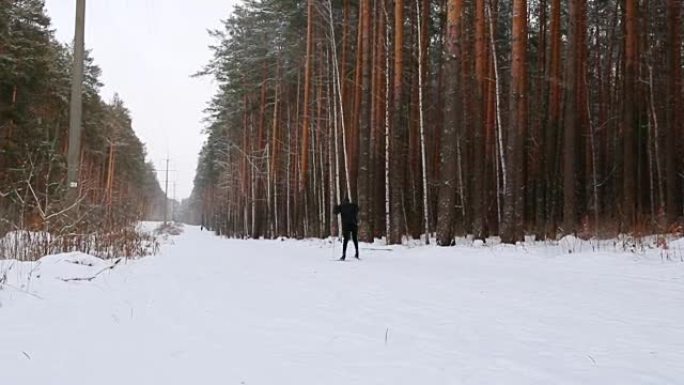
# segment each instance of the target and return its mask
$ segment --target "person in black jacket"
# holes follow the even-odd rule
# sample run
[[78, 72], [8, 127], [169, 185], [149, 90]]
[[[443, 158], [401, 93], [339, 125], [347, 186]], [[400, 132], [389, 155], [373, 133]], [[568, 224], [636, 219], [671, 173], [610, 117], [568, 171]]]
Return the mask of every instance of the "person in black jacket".
[[342, 204], [335, 206], [333, 213], [341, 215], [343, 238], [344, 238], [343, 245], [343, 254], [340, 260], [344, 261], [346, 257], [346, 252], [350, 235], [353, 241], [356, 251], [355, 258], [359, 259], [358, 236], [358, 213], [359, 209], [357, 204], [351, 203], [348, 198], [344, 198]]

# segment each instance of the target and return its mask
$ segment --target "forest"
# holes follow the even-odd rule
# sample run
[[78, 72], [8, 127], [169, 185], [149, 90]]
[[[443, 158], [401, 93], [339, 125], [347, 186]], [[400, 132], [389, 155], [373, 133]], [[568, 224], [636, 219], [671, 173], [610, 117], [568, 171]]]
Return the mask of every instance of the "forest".
[[[129, 111], [118, 96], [107, 102], [101, 96], [100, 70], [91, 56], [87, 55], [83, 88], [83, 118], [78, 190], [75, 204], [66, 198], [66, 157], [67, 153], [72, 62], [72, 49], [56, 40], [42, 0], [0, 0], [0, 258], [29, 259], [56, 252], [78, 250], [106, 256], [136, 253], [141, 250], [128, 249], [135, 237], [130, 228], [140, 220], [158, 214], [165, 203], [165, 197], [158, 184], [153, 165], [145, 162], [145, 148], [134, 132]], [[37, 250], [18, 246], [37, 246]]]
[[232, 237], [324, 237], [339, 231], [332, 207], [346, 195], [360, 205], [360, 238], [365, 241], [384, 236], [392, 244], [431, 234], [441, 246], [451, 245], [456, 236], [498, 237], [510, 244], [530, 235], [549, 240], [570, 233], [586, 238], [633, 234], [681, 232], [684, 187], [683, 137], [681, 0], [601, 0], [473, 0], [251, 0], [243, 1], [213, 34], [213, 59], [196, 75], [213, 77], [219, 87], [207, 110], [206, 141], [201, 153], [186, 219]]

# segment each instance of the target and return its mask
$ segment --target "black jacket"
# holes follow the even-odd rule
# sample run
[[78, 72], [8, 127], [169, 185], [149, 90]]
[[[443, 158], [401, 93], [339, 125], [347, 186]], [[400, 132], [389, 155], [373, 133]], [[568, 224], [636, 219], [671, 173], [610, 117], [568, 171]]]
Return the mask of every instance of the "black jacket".
[[358, 228], [358, 213], [359, 209], [357, 204], [345, 202], [340, 205], [335, 206], [334, 213], [341, 215], [343, 230], [348, 231], [354, 230]]

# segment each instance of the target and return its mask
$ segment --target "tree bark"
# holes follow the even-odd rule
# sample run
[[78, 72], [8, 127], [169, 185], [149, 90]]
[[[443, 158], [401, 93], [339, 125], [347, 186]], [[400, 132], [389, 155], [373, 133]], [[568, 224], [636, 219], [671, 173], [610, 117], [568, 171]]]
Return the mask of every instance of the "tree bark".
[[441, 181], [439, 191], [437, 230], [437, 243], [441, 246], [449, 246], [453, 244], [456, 191], [458, 171], [456, 165], [456, 134], [461, 125], [462, 101], [459, 97], [460, 61], [460, 47], [461, 25], [463, 13], [463, 0], [448, 0], [447, 5], [447, 26], [445, 47], [446, 51], [443, 70], [445, 75], [445, 81], [444, 98], [445, 102], [444, 113], [444, 121], [441, 138], [440, 177]]
[[418, 24], [418, 50], [419, 54], [418, 67], [418, 82], [419, 102], [418, 106], [419, 112], [420, 141], [421, 145], [422, 184], [423, 190], [423, 217], [425, 233], [425, 243], [429, 244], [430, 233], [429, 232], [429, 214], [427, 172], [427, 160], [425, 140], [425, 128], [423, 112], [423, 86], [424, 58], [423, 41], [422, 15], [420, 9], [420, 0], [416, 0], [416, 9]]
[[485, 18], [485, 0], [476, 0], [475, 7], [475, 104], [475, 115], [473, 125], [473, 151], [472, 162], [473, 170], [471, 203], [473, 214], [472, 232], [476, 239], [484, 239], [486, 235], [484, 229], [486, 220], [485, 205], [486, 198], [485, 187], [487, 181], [485, 169], [486, 160], [485, 153], [485, 128], [486, 94], [485, 80], [487, 76], [487, 42]]
[[370, 212], [371, 200], [370, 196], [371, 192], [369, 176], [370, 166], [370, 141], [371, 119], [371, 43], [371, 6], [370, 1], [365, 1], [361, 3], [362, 31], [362, 65], [361, 111], [359, 129], [359, 168], [357, 185], [358, 189], [359, 219], [359, 239], [366, 242], [372, 241], [371, 227], [369, 213]]
[[301, 154], [301, 160], [299, 174], [298, 194], [299, 204], [297, 205], [298, 215], [298, 225], [303, 233], [306, 228], [306, 207], [307, 201], [306, 196], [308, 192], [308, 162], [309, 150], [310, 112], [312, 80], [313, 55], [313, 24], [314, 10], [313, 6], [314, 0], [308, 0], [307, 11], [307, 35], [305, 65], [304, 88], [304, 95], [302, 115], [301, 144], [300, 150]]
[[522, 239], [523, 233], [522, 223], [524, 206], [524, 160], [523, 156], [526, 125], [527, 92], [526, 71], [527, 23], [527, 5], [526, 0], [514, 0], [513, 7], [512, 50], [509, 129], [506, 148], [509, 167], [507, 187], [505, 192], [503, 220], [501, 232], [502, 243], [513, 243]]
[[567, 234], [575, 233], [577, 229], [577, 185], [576, 178], [577, 146], [578, 142], [577, 133], [577, 118], [578, 110], [576, 90], [578, 66], [577, 61], [579, 26], [578, 22], [580, 5], [583, 0], [569, 0], [569, 28], [566, 60], [565, 93], [565, 110], [563, 156], [563, 232]]
[[622, 209], [623, 215], [623, 231], [632, 231], [636, 222], [636, 181], [637, 165], [635, 156], [637, 152], [636, 139], [636, 115], [635, 110], [637, 87], [637, 62], [638, 38], [637, 7], [636, 0], [625, 0], [625, 57], [624, 98], [622, 118], [623, 146], [623, 205]]
[[668, 44], [670, 54], [668, 58], [670, 75], [669, 80], [668, 99], [670, 132], [667, 137], [665, 149], [666, 157], [667, 204], [667, 214], [668, 222], [672, 223], [682, 214], [682, 192], [681, 187], [682, 179], [678, 174], [678, 170], [684, 170], [682, 159], [681, 147], [684, 134], [684, 105], [682, 105], [682, 74], [681, 51], [682, 45], [680, 28], [681, 0], [668, 0], [669, 31]]
[[546, 236], [552, 237], [556, 232], [556, 211], [558, 192], [557, 184], [558, 164], [557, 144], [561, 122], [561, 87], [563, 79], [561, 73], [561, 0], [552, 0], [551, 9], [551, 25], [550, 58], [548, 84], [549, 89], [548, 112], [548, 118], [545, 131], [544, 150], [545, 200], [546, 223], [545, 230]]
[[390, 148], [390, 159], [392, 166], [390, 173], [391, 209], [391, 225], [390, 244], [401, 244], [405, 227], [403, 193], [406, 181], [405, 165], [406, 147], [405, 139], [407, 135], [403, 107], [404, 43], [404, 0], [395, 0], [394, 15], [394, 68], [393, 91], [393, 103]]

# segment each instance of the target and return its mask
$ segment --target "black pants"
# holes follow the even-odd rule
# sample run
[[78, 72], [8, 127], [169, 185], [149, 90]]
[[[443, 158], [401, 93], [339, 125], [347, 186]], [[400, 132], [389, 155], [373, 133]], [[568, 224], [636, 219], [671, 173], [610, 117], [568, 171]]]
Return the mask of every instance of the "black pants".
[[356, 251], [356, 256], [358, 257], [359, 252], [358, 243], [358, 228], [343, 228], [343, 258], [347, 257], [346, 256], [346, 252], [349, 239], [352, 238]]

